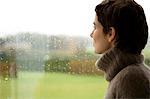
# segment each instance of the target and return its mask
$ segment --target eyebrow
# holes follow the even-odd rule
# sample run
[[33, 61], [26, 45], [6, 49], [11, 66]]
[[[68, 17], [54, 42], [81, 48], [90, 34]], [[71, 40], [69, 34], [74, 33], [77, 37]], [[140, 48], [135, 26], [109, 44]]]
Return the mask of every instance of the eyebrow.
[[94, 25], [97, 25], [95, 24], [97, 23], [93, 22]]

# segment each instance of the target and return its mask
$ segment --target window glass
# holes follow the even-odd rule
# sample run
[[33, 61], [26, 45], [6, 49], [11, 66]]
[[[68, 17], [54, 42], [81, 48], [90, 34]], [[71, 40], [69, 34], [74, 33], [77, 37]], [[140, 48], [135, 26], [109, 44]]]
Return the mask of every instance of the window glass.
[[[78, 99], [102, 99], [107, 88], [108, 83], [105, 80], [103, 72], [95, 67], [95, 62], [101, 55], [95, 54], [90, 36], [93, 28], [92, 24], [93, 24], [95, 14], [94, 10], [96, 5], [101, 2], [98, 0], [4, 0], [0, 0], [0, 10], [1, 14], [0, 21], [0, 99]], [[143, 52], [145, 56], [145, 63], [150, 66], [150, 38], [147, 46]], [[147, 22], [150, 22], [149, 18], [150, 20], [148, 1], [137, 0], [139, 3], [143, 5], [147, 18]]]

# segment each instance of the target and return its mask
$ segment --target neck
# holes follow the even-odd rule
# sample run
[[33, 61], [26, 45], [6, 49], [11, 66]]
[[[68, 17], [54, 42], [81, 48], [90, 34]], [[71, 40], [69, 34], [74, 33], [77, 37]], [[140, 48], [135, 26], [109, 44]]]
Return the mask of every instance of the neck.
[[144, 58], [143, 55], [135, 54], [127, 53], [120, 50], [116, 48], [112, 48], [108, 50], [102, 57], [97, 60], [96, 65], [98, 68], [105, 72], [105, 76], [107, 81], [111, 81], [122, 69], [132, 64], [143, 63]]

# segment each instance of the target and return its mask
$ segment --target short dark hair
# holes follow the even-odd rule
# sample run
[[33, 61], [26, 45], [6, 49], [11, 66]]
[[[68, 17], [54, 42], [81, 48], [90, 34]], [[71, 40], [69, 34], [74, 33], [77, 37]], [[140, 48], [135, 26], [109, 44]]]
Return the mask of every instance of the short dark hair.
[[96, 6], [95, 10], [97, 17], [98, 15], [98, 20], [102, 25], [104, 27], [103, 31], [107, 34], [110, 29], [110, 27], [114, 27], [116, 34], [115, 38], [116, 38], [115, 46], [123, 51], [136, 54], [140, 54], [142, 50], [143, 48], [144, 50], [146, 43], [147, 45], [148, 33], [148, 26], [146, 20], [145, 14], [143, 8], [133, 0], [106, 0]]

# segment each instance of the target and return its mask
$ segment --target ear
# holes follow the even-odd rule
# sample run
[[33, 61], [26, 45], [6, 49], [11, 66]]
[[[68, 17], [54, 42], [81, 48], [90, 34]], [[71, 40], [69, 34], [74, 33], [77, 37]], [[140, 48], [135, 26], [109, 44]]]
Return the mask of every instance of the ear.
[[113, 42], [115, 38], [116, 32], [115, 33], [115, 28], [114, 27], [110, 27], [110, 29], [108, 33], [108, 42]]

